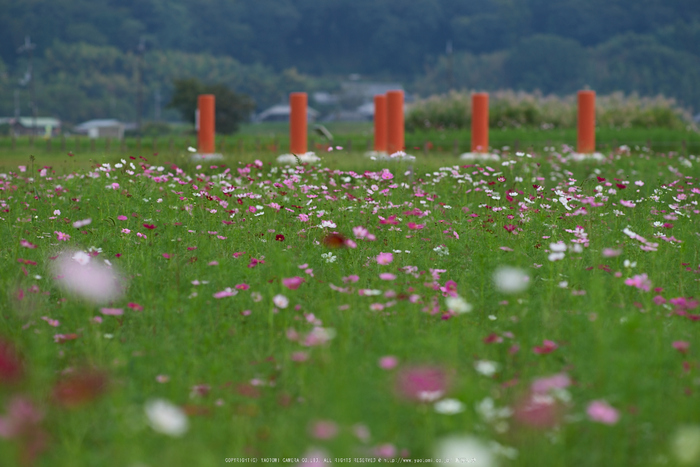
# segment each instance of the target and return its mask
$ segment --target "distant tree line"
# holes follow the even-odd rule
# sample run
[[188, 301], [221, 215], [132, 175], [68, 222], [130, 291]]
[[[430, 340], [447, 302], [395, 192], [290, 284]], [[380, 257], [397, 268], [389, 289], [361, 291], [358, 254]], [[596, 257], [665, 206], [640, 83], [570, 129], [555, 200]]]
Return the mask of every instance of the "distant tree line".
[[[154, 93], [159, 89], [164, 107], [172, 94], [173, 80], [194, 77], [205, 83], [223, 83], [236, 92], [248, 94], [255, 100], [257, 110], [280, 101], [290, 89], [331, 90], [349, 73], [359, 73], [370, 79], [400, 81], [410, 90], [425, 95], [456, 89], [539, 89], [545, 93], [567, 93], [586, 84], [606, 94], [617, 90], [645, 95], [664, 94], [700, 111], [700, 55], [700, 3], [696, 0], [357, 0], [35, 0], [28, 1], [0, 0], [0, 115], [13, 114], [14, 91], [19, 89], [23, 115], [27, 113], [27, 89], [18, 85], [27, 68], [27, 56], [16, 53], [26, 34], [36, 43], [35, 58], [37, 99], [40, 113], [56, 115], [70, 122], [103, 115], [134, 120], [136, 47], [141, 40], [146, 44], [144, 78], [144, 119], [154, 114]], [[174, 110], [164, 111], [163, 117], [173, 118]], [[445, 53], [449, 41], [455, 55]]]

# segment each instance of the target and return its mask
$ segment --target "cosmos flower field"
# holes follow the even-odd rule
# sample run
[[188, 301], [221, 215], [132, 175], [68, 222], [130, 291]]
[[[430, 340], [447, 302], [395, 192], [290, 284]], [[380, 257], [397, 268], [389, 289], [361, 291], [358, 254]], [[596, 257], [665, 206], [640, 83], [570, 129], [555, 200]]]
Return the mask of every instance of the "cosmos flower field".
[[535, 466], [699, 465], [700, 459], [700, 306], [700, 184], [697, 157], [636, 151], [622, 146], [602, 161], [575, 161], [567, 150], [549, 148], [537, 154], [503, 153], [500, 161], [466, 163], [455, 158], [421, 160], [414, 164], [371, 161], [336, 151], [314, 165], [278, 166], [271, 159], [206, 163], [128, 156], [67, 173], [31, 163], [0, 173], [0, 309], [0, 465], [121, 466], [317, 465], [370, 462]]

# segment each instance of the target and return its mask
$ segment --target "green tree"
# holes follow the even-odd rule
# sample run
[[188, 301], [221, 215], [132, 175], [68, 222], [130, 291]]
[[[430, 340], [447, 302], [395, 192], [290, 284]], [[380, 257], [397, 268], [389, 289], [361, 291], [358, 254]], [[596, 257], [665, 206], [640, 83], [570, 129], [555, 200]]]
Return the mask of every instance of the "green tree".
[[184, 120], [194, 123], [198, 96], [202, 94], [213, 94], [215, 98], [215, 109], [216, 129], [217, 133], [226, 134], [234, 133], [242, 122], [248, 119], [255, 106], [254, 102], [248, 95], [236, 93], [223, 84], [205, 84], [194, 78], [174, 80], [174, 91], [168, 107], [178, 110]]

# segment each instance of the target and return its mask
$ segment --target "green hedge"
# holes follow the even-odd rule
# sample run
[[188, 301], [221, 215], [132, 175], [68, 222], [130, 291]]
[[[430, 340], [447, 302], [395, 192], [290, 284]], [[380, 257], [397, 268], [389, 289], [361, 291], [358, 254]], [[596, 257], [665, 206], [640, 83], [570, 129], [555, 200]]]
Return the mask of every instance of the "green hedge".
[[[556, 128], [575, 128], [577, 119], [576, 94], [562, 97], [552, 95], [544, 96], [539, 93], [532, 93], [509, 91], [498, 91], [490, 94], [489, 124], [493, 128], [518, 128], [522, 127], [547, 129]], [[598, 127], [619, 128], [660, 128], [679, 129], [695, 128], [690, 113], [679, 107], [674, 100], [660, 96], [652, 98], [639, 96], [635, 94], [626, 96], [620, 92], [604, 96], [596, 96], [596, 119]], [[409, 131], [421, 129], [468, 129], [471, 124], [471, 94], [467, 92], [453, 92], [446, 95], [438, 95], [419, 100], [410, 106], [406, 116], [406, 126]]]

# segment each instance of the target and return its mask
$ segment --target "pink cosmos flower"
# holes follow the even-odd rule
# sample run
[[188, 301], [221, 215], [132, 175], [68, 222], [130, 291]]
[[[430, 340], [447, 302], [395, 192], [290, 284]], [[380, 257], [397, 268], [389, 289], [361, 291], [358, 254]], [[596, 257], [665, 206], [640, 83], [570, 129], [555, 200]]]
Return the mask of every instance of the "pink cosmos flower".
[[373, 452], [376, 457], [386, 459], [390, 458], [394, 459], [397, 455], [397, 450], [394, 445], [389, 443], [385, 443], [377, 446], [374, 448]]
[[296, 351], [291, 354], [291, 360], [299, 363], [304, 362], [308, 360], [309, 356], [308, 352], [302, 351]]
[[52, 270], [58, 285], [67, 291], [79, 296], [93, 303], [105, 303], [117, 299], [123, 292], [121, 276], [112, 268], [95, 261], [81, 263], [75, 259], [78, 255], [71, 251], [67, 251], [60, 254], [52, 266]]
[[587, 414], [591, 420], [605, 424], [612, 425], [616, 423], [619, 419], [619, 412], [605, 401], [603, 400], [595, 400], [590, 403], [587, 408]]
[[379, 367], [385, 370], [390, 370], [395, 368], [398, 364], [398, 358], [394, 356], [384, 356], [380, 358], [378, 363]]
[[[236, 252], [231, 255], [235, 258], [239, 258], [241, 256], [245, 254], [245, 252]], [[196, 249], [196, 247], [192, 248], [195, 249]]]
[[626, 285], [635, 287], [641, 290], [648, 291], [650, 290], [652, 284], [648, 277], [646, 273], [640, 275], [636, 275], [631, 278], [626, 279], [625, 282]]
[[391, 253], [386, 253], [380, 252], [380, 253], [376, 258], [377, 263], [381, 265], [386, 265], [390, 264], [393, 260], [393, 254]]
[[237, 286], [234, 287], [239, 290], [247, 290], [251, 287], [247, 284], [243, 283], [235, 285]]
[[116, 218], [121, 221], [125, 221], [128, 220], [128, 217], [123, 215], [121, 215]]
[[385, 180], [390, 180], [394, 178], [393, 174], [387, 169], [383, 169], [381, 174], [381, 178]]
[[601, 254], [605, 257], [616, 257], [623, 253], [621, 249], [605, 248]]
[[72, 224], [74, 228], [80, 228], [90, 224], [92, 222], [91, 218], [87, 218], [87, 219], [76, 221]]
[[378, 216], [380, 220], [380, 224], [385, 224], [398, 225], [400, 221], [396, 220], [397, 216], [396, 215], [392, 215], [387, 218], [386, 219], [381, 216]]
[[136, 311], [143, 311], [143, 306], [133, 302], [129, 302], [127, 305], [127, 307], [132, 309]]
[[379, 275], [380, 279], [384, 280], [389, 281], [395, 280], [397, 276], [395, 274], [389, 273], [382, 273], [380, 274]]
[[300, 286], [300, 285], [306, 281], [303, 278], [298, 276], [293, 276], [295, 277], [287, 278], [283, 278], [282, 281], [283, 285], [291, 290], [297, 290]]
[[37, 248], [37, 246], [28, 241], [24, 239], [21, 239], [20, 244], [23, 247], [33, 249]]
[[123, 309], [119, 308], [101, 308], [100, 311], [102, 314], [110, 316], [116, 316], [123, 315]]
[[162, 254], [163, 258], [168, 259], [172, 258], [171, 257], [171, 255], [167, 253], [164, 253]]
[[558, 348], [558, 346], [554, 341], [548, 340], [543, 340], [543, 345], [541, 346], [535, 346], [533, 350], [535, 354], [547, 354], [552, 352]]
[[355, 275], [350, 275], [346, 277], [343, 277], [342, 279], [344, 283], [355, 283], [359, 281], [359, 276]]
[[54, 235], [55, 233], [57, 236], [57, 240], [60, 241], [67, 241], [70, 239], [70, 235], [64, 233], [59, 231], [54, 231]]
[[571, 381], [569, 377], [566, 373], [561, 373], [548, 377], [535, 379], [531, 385], [531, 389], [533, 393], [547, 393], [553, 389], [563, 389], [571, 385]]
[[410, 222], [407, 224], [409, 229], [415, 230], [419, 230], [424, 228], [425, 226], [425, 224], [417, 224], [413, 222]]
[[257, 259], [253, 257], [252, 257], [248, 265], [248, 268], [253, 268], [257, 266], [259, 264], [263, 264], [266, 262], [261, 258], [262, 259]]
[[671, 344], [675, 349], [684, 354], [689, 350], [689, 343], [686, 341], [675, 341]]
[[324, 420], [321, 420], [314, 422], [310, 428], [310, 432], [311, 436], [317, 439], [327, 440], [333, 438], [337, 435], [338, 431], [338, 427], [336, 423], [332, 421]]
[[213, 294], [213, 298], [220, 299], [226, 297], [234, 296], [238, 293], [237, 291], [227, 287], [227, 288], [222, 291], [217, 292]]
[[298, 219], [302, 222], [308, 222], [309, 220], [309, 216], [303, 213], [298, 215]]
[[397, 376], [396, 383], [396, 389], [398, 394], [406, 399], [423, 402], [432, 402], [442, 397], [448, 389], [448, 377], [444, 370], [433, 366], [415, 366], [403, 369]]
[[558, 425], [563, 414], [563, 408], [559, 402], [553, 397], [549, 395], [535, 392], [530, 392], [515, 403], [513, 416], [515, 420], [521, 424], [534, 428], [548, 429]]

